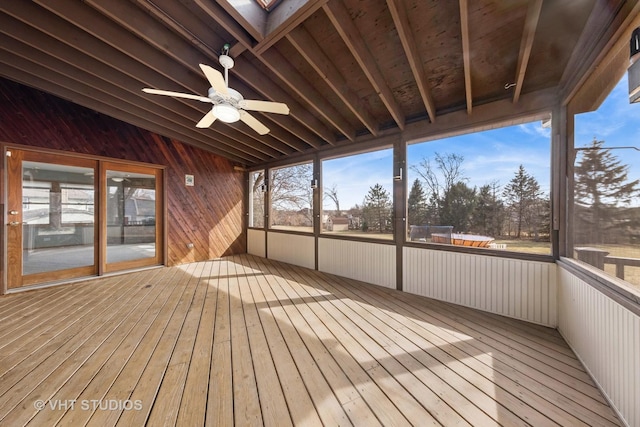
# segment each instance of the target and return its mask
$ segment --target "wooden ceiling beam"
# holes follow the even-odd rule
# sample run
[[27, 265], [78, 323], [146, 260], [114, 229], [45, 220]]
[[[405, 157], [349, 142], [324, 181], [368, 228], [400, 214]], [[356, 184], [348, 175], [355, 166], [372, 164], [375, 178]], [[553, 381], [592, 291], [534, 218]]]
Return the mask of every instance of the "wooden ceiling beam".
[[309, 17], [323, 6], [329, 0], [287, 0], [286, 4], [282, 4], [283, 7], [277, 7], [268, 13], [267, 22], [267, 31], [265, 39], [258, 43], [254, 48], [254, 52], [257, 56], [266, 51], [284, 37], [292, 30], [297, 27]]
[[[1, 45], [14, 54], [36, 62], [48, 69], [87, 84], [91, 87], [106, 94], [114, 96], [116, 105], [120, 105], [124, 102], [137, 106], [144, 110], [147, 116], [154, 115], [158, 121], [184, 127], [185, 121], [195, 124], [207, 111], [192, 108], [197, 102], [190, 103], [170, 98], [161, 102], [139, 90], [141, 83], [115, 70], [105, 73], [105, 65], [91, 58], [85, 58], [81, 61], [77, 61], [77, 51], [49, 37], [35, 36], [27, 28], [14, 25], [16, 21], [3, 15], [0, 19], [0, 26], [11, 33], [12, 37], [0, 34]], [[214, 131], [214, 139], [219, 139], [221, 144], [251, 155], [258, 151], [269, 157], [278, 157], [284, 154], [292, 154], [291, 148], [284, 146], [277, 150], [271, 147], [263, 146], [254, 147], [246, 145], [244, 135], [231, 127], [225, 125]], [[194, 127], [188, 129], [192, 136], [199, 134], [205, 139], [212, 138], [211, 130], [199, 129]]]
[[548, 117], [552, 109], [558, 105], [558, 87], [554, 87], [546, 89], [527, 93], [522, 95], [519, 102], [515, 105], [509, 98], [475, 106], [471, 116], [465, 109], [445, 114], [439, 115], [436, 123], [431, 124], [426, 121], [411, 123], [403, 133], [403, 139], [409, 143], [413, 143], [445, 138], [468, 133], [483, 131], [505, 126], [511, 126], [526, 123]]
[[[105, 3], [92, 0], [86, 0], [87, 3], [93, 6], [102, 13], [110, 17], [128, 30], [159, 50], [195, 72], [199, 72], [198, 64], [211, 62], [212, 58], [199, 53], [191, 44], [171, 33], [163, 26], [129, 2], [118, 0], [111, 0]], [[235, 59], [235, 65], [232, 72], [257, 91], [265, 98], [273, 101], [284, 102], [289, 106], [292, 115], [311, 130], [329, 142], [335, 141], [335, 136], [315, 117], [311, 114], [283, 89], [268, 77], [256, 70], [254, 66], [245, 59], [241, 57]], [[135, 58], [133, 51], [131, 55]]]
[[[566, 104], [571, 100], [582, 87], [584, 83], [589, 77], [589, 69], [606, 57], [615, 43], [621, 36], [621, 32], [628, 31], [629, 24], [640, 15], [640, 0], [613, 0], [609, 2], [596, 2], [591, 12], [578, 42], [564, 71], [560, 80], [560, 87], [562, 91], [562, 102]], [[630, 39], [630, 34], [628, 34], [627, 44]]]
[[597, 66], [586, 77], [578, 89], [568, 102], [569, 114], [577, 114], [596, 110], [604, 101], [628, 70], [630, 57], [630, 42], [632, 31], [640, 26], [640, 4], [637, 4], [635, 13], [628, 15], [636, 17], [627, 20], [621, 25], [619, 34], [614, 35], [603, 51], [605, 55], [597, 60]]
[[[219, 54], [214, 47], [219, 47], [229, 40], [223, 40], [211, 31], [211, 27], [202, 20], [194, 20], [192, 15], [202, 12], [196, 8], [189, 9], [174, 0], [154, 0], [151, 4], [146, 0], [136, 0], [139, 4], [187, 40], [209, 57], [217, 58]], [[267, 125], [270, 129], [268, 136], [280, 141], [285, 145], [302, 152], [314, 145], [304, 143], [303, 140], [312, 140], [314, 144], [321, 145], [316, 136], [307, 131], [297, 122], [284, 117], [279, 117], [280, 123], [269, 120], [272, 124]], [[242, 85], [235, 85], [242, 93], [249, 93], [249, 89]], [[181, 22], [191, 22], [188, 29]], [[286, 130], [292, 134], [297, 137], [292, 138]], [[264, 118], [259, 119], [264, 122]]]
[[292, 31], [286, 36], [288, 40], [316, 71], [352, 112], [369, 131], [374, 137], [378, 132], [378, 125], [365, 104], [361, 99], [351, 88], [335, 66], [332, 60], [324, 54], [321, 48], [304, 27], [300, 26]]
[[[209, 17], [232, 34], [240, 42], [232, 47], [238, 54], [244, 51], [237, 46], [242, 45], [250, 52], [253, 48], [252, 43], [243, 36], [242, 29], [232, 21], [221, 7], [212, 3], [207, 3], [202, 0], [195, 0], [195, 3], [200, 7], [200, 11]], [[286, 102], [294, 115], [294, 109], [298, 115], [297, 120], [318, 136], [330, 144], [334, 144], [336, 140], [335, 136], [311, 114], [305, 114], [302, 112], [303, 108], [296, 102], [287, 100]], [[257, 80], [263, 80], [265, 77], [258, 72], [252, 70], [253, 66], [243, 57], [234, 57], [236, 70], [252, 74], [254, 76], [259, 76]], [[300, 130], [288, 129], [292, 133], [300, 138], [317, 149], [321, 144], [314, 143], [315, 138], [304, 138], [305, 132]], [[243, 78], [248, 78], [243, 75]], [[238, 67], [243, 68], [239, 70]]]
[[[271, 99], [286, 103], [289, 107], [291, 116], [329, 144], [335, 144], [336, 138], [335, 134], [313, 114], [309, 111], [296, 100], [284, 89], [272, 81], [261, 71], [256, 68], [245, 57], [236, 58], [234, 69], [246, 82], [261, 82], [263, 85], [267, 80], [269, 83], [269, 90], [271, 95]], [[314, 140], [309, 139], [304, 142], [317, 148], [318, 146]], [[278, 116], [278, 122], [286, 122]], [[272, 120], [277, 120], [274, 116]]]
[[[243, 153], [241, 155], [235, 155], [210, 144], [190, 138], [173, 128], [164, 126], [159, 122], [149, 120], [148, 115], [141, 117], [133, 115], [128, 111], [115, 107], [110, 103], [105, 103], [86, 95], [86, 91], [82, 91], [82, 85], [74, 85], [70, 88], [60, 85], [55, 81], [51, 79], [51, 75], [42, 75], [32, 74], [36, 69], [32, 66], [28, 68], [11, 66], [0, 62], [0, 74], [15, 81], [44, 91], [95, 111], [101, 112], [109, 116], [139, 127], [214, 153], [234, 161], [240, 162], [244, 164], [254, 164], [260, 159]], [[17, 61], [18, 66], [21, 61]]]
[[468, 7], [467, 0], [459, 0], [460, 10], [460, 21], [461, 31], [462, 51], [464, 71], [465, 89], [465, 94], [467, 110], [468, 115], [472, 113], [473, 103], [473, 96], [471, 82], [471, 72], [469, 28], [468, 19]]
[[228, 14], [247, 32], [258, 42], [245, 45], [258, 56], [268, 50], [291, 31], [324, 5], [329, 0], [288, 0], [281, 6], [269, 11], [265, 10], [254, 1], [238, 0], [216, 0], [218, 5]]
[[[312, 133], [292, 118], [288, 117], [282, 119], [277, 123], [273, 121], [271, 115], [265, 114], [259, 118], [270, 130], [269, 135], [298, 152], [307, 152], [315, 147], [320, 147], [324, 142], [316, 135]], [[281, 122], [289, 120], [291, 123], [287, 125], [286, 130], [281, 127]], [[301, 141], [314, 140], [314, 147]], [[300, 137], [297, 136], [296, 131], [301, 133]]]
[[354, 24], [347, 9], [341, 0], [331, 0], [323, 6], [323, 9], [335, 28], [369, 80], [399, 128], [404, 130], [405, 124], [405, 116], [401, 109], [377, 64], [373, 56], [366, 45], [360, 33]]
[[258, 42], [262, 41], [266, 37], [268, 13], [254, 1], [238, 0], [216, 0], [216, 3], [228, 14], [249, 34]]
[[[351, 141], [355, 138], [355, 130], [322, 95], [301, 76], [276, 49], [270, 49], [256, 57], [276, 75], [295, 93], [307, 102], [317, 113], [323, 117]], [[174, 0], [157, 0], [153, 3], [158, 14], [175, 16], [179, 15], [180, 10], [176, 10], [176, 4]], [[181, 25], [171, 24], [172, 28], [181, 33], [186, 38], [193, 38], [204, 39], [206, 33], [211, 31], [205, 25], [205, 31], [198, 31], [193, 28], [200, 26], [191, 25], [189, 34], [185, 31]], [[232, 51], [239, 52], [237, 44], [231, 47]], [[210, 49], [207, 54], [214, 56], [219, 55]], [[136, 0], [145, 4], [147, 0]], [[307, 139], [315, 139], [308, 136]]]
[[514, 92], [513, 99], [514, 103], [518, 102], [521, 93], [534, 39], [536, 30], [542, 7], [543, 0], [530, 0], [526, 16], [525, 21], [518, 59]]
[[[131, 0], [136, 2], [139, 8], [154, 16], [166, 26], [179, 34], [193, 46], [209, 57], [217, 58], [223, 45], [230, 41], [227, 37], [220, 36], [208, 25], [202, 19], [194, 19], [194, 15], [192, 11], [180, 2], [173, 0]], [[188, 27], [183, 24], [186, 22], [190, 22]]]
[[[445, 138], [465, 134], [493, 129], [504, 126], [512, 126], [541, 120], [548, 117], [552, 109], [558, 105], [558, 87], [552, 87], [547, 89], [523, 94], [519, 103], [514, 105], [510, 98], [479, 105], [474, 108], [474, 113], [470, 115], [463, 109], [439, 115], [437, 123], [431, 123], [426, 120], [408, 123], [404, 131], [394, 128], [381, 130], [378, 136], [367, 135], [359, 136], [353, 144], [339, 146], [324, 146], [318, 152], [321, 158], [338, 157], [380, 148], [387, 148], [399, 140], [405, 141], [410, 144]], [[297, 153], [289, 157], [279, 160], [270, 161], [265, 164], [255, 165], [255, 168], [285, 165], [307, 158], [303, 155]]]
[[275, 49], [271, 49], [262, 53], [258, 58], [270, 71], [276, 75], [295, 93], [320, 115], [352, 142], [355, 138], [355, 130], [335, 108], [326, 99], [318, 90], [311, 86], [305, 78], [287, 62], [287, 60]]
[[[159, 50], [150, 49], [143, 41], [120, 29], [116, 34], [103, 35], [96, 30], [93, 25], [89, 29], [85, 24], [88, 20], [80, 19], [79, 13], [87, 13], [85, 8], [78, 8], [76, 3], [70, 4], [64, 0], [51, 4], [47, 3], [47, 7], [55, 8], [56, 12], [61, 16], [79, 26], [84, 26], [84, 30], [98, 37], [108, 41], [119, 48], [125, 50], [133, 61], [139, 60], [149, 65], [155, 70], [164, 70], [157, 65], [152, 65], [157, 60], [169, 60], [161, 51], [176, 61], [172, 65], [173, 69], [171, 75], [180, 76], [177, 82], [181, 82], [185, 75], [184, 66], [195, 75], [203, 76], [197, 64], [201, 62], [210, 64], [211, 58], [201, 55], [191, 46], [185, 43], [174, 35], [169, 36], [167, 31], [157, 27], [157, 23], [146, 14], [135, 13], [135, 6], [131, 5], [113, 2], [106, 4], [101, 3], [102, 9], [109, 8], [110, 13], [118, 12], [128, 16], [122, 17], [118, 14], [118, 22], [126, 27], [143, 39], [155, 45]], [[278, 92], [287, 104], [296, 104], [296, 101], [269, 80], [262, 77], [259, 81], [270, 88], [266, 91]], [[247, 137], [268, 144], [269, 137], [262, 137], [254, 132], [248, 132]], [[284, 117], [276, 121], [279, 125], [286, 129], [295, 122]], [[251, 91], [241, 84], [233, 84], [236, 88], [246, 94]], [[329, 138], [335, 138], [328, 130], [322, 129], [318, 132]], [[200, 85], [208, 86], [205, 79], [199, 76]], [[304, 116], [306, 112], [302, 107], [294, 110]], [[131, 48], [137, 43], [142, 43], [144, 47], [137, 49]], [[191, 93], [200, 93], [204, 89], [196, 90], [191, 89]], [[315, 138], [307, 145], [312, 146], [316, 145]], [[93, 16], [91, 22], [99, 21], [98, 17]], [[174, 69], [180, 62], [183, 68]], [[240, 67], [235, 67], [234, 71], [240, 71]], [[190, 60], [185, 60], [183, 56], [188, 56]], [[155, 86], [160, 88], [167, 89], [167, 87]], [[158, 32], [163, 36], [155, 36]], [[290, 131], [295, 134], [295, 128]], [[134, 17], [133, 21], [127, 17]], [[138, 27], [144, 29], [139, 32]], [[295, 141], [291, 145], [296, 146]], [[109, 24], [105, 23], [103, 27]], [[115, 23], [111, 24], [116, 27]]]
[[[167, 66], [166, 57], [159, 54], [156, 58], [157, 63], [151, 59], [152, 69], [136, 61], [131, 61], [130, 57], [81, 30], [70, 23], [54, 17], [44, 10], [33, 5], [29, 2], [12, 2], [7, 11], [18, 18], [27, 16], [29, 20], [26, 24], [39, 29], [54, 38], [74, 47], [77, 51], [74, 63], [81, 63], [85, 57], [94, 58], [100, 62], [109, 57], [109, 63], [104, 63], [102, 73], [113, 67], [116, 71], [124, 73], [133, 79], [139, 81], [141, 85], [137, 89], [147, 86], [173, 90], [176, 86], [176, 81], [183, 85], [191, 86], [187, 90], [197, 93], [206, 87], [206, 80], [191, 73], [181, 73], [178, 78], [169, 79], [158, 75], [154, 70], [158, 69], [152, 64]], [[84, 14], [89, 10], [85, 8], [72, 8], [71, 18], [80, 21], [90, 18]], [[105, 23], [93, 15], [91, 20], [92, 26], [108, 32], [109, 23]], [[242, 138], [241, 144], [255, 149], [258, 143], [252, 135], [248, 138]], [[135, 37], [133, 40], [125, 39], [129, 49], [137, 49]], [[64, 6], [63, 1], [55, 2], [55, 6]], [[174, 62], [170, 69], [179, 72]], [[194, 103], [184, 103], [195, 109]], [[199, 114], [204, 114], [200, 108]], [[192, 89], [192, 87], [199, 87], [199, 89]], [[185, 89], [177, 87], [179, 91]]]
[[428, 80], [425, 74], [421, 57], [411, 30], [406, 10], [403, 3], [397, 0], [387, 0], [387, 4], [395, 25], [404, 50], [421, 96], [431, 123], [436, 122], [436, 110], [429, 86]]
[[[111, 92], [105, 92], [93, 86], [86, 84], [87, 78], [77, 72], [65, 74], [58, 72], [53, 68], [47, 68], [26, 58], [15, 55], [11, 52], [5, 50], [6, 54], [13, 59], [12, 65], [26, 73], [39, 78], [47, 80], [66, 90], [82, 95], [80, 99], [73, 98], [72, 101], [110, 116], [113, 111], [117, 110], [135, 117], [162, 124], [164, 129], [174, 129], [174, 133], [181, 135], [180, 141], [190, 144], [196, 145], [200, 148], [209, 148], [216, 147], [219, 153], [225, 152], [229, 155], [243, 158], [248, 161], [271, 159], [275, 156], [240, 149], [237, 142], [222, 135], [217, 135], [213, 138], [197, 129], [174, 123], [151, 114], [136, 103], [122, 102], [115, 106], [119, 97]], [[89, 105], [87, 99], [97, 101]], [[59, 92], [50, 92], [59, 96]]]
[[223, 7], [210, 0], [193, 0], [193, 2], [188, 2], [187, 7], [194, 13], [204, 12], [208, 16], [213, 19], [232, 36], [237, 40], [238, 44], [245, 48], [235, 47], [235, 51], [231, 52], [234, 57], [238, 56], [245, 49], [249, 49], [253, 47], [254, 41], [240, 24], [229, 16]]
[[[54, 3], [46, 2], [40, 7], [34, 5], [35, 2], [14, 2], [7, 8], [12, 16], [64, 43], [71, 45], [80, 52], [79, 60], [86, 55], [93, 58], [134, 78], [145, 81], [148, 85], [197, 93], [202, 90], [206, 83], [201, 77], [201, 72], [192, 71], [179, 66], [174, 60], [157, 52], [149, 52], [149, 46], [139, 38], [125, 35], [116, 24], [106, 17], [86, 6], [78, 7], [78, 3], [62, 0]], [[132, 52], [138, 52], [138, 58]]]
[[[146, 43], [135, 37], [125, 37], [116, 24], [89, 8], [78, 7], [76, 3], [70, 4], [63, 0], [53, 3], [45, 3], [44, 7], [49, 10], [35, 6], [30, 2], [12, 2], [9, 12], [14, 17], [60, 41], [73, 47], [79, 52], [78, 61], [87, 55], [133, 78], [144, 82], [149, 86], [199, 93], [208, 86], [205, 78], [203, 80], [201, 71], [193, 71], [177, 66], [176, 62], [161, 54], [150, 52]], [[77, 23], [91, 28], [90, 34]]]

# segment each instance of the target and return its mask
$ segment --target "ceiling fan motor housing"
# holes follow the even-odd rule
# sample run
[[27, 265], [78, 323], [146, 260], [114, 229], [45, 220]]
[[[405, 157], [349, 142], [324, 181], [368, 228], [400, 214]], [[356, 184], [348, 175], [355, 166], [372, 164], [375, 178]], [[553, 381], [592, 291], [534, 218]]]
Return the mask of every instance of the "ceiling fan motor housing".
[[244, 99], [242, 95], [237, 91], [231, 88], [227, 88], [228, 96], [226, 96], [217, 91], [211, 86], [208, 90], [208, 98], [215, 104], [221, 103], [226, 101], [235, 106], [238, 107], [240, 102]]

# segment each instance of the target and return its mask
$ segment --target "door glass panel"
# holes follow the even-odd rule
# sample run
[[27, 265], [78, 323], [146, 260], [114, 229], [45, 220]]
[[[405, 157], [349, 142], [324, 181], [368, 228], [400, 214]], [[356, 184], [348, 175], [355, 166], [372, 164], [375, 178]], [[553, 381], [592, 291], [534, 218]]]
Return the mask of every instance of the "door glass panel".
[[26, 161], [22, 165], [23, 250], [22, 275], [56, 271], [94, 265], [94, 227], [95, 223], [94, 182], [94, 169], [90, 168]]
[[107, 243], [107, 263], [115, 263], [156, 257], [156, 179], [154, 175], [110, 170], [106, 170], [107, 188], [106, 203]]

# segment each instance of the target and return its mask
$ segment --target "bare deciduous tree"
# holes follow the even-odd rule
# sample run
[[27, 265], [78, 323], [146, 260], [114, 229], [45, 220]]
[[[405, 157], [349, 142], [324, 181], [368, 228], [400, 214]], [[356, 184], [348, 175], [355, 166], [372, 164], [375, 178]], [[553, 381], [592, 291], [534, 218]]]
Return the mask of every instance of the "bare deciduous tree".
[[298, 165], [271, 170], [269, 186], [271, 205], [271, 211], [272, 221], [280, 225], [281, 221], [288, 225], [312, 226], [313, 222], [313, 214], [312, 210], [313, 200], [313, 190], [310, 185], [313, 175], [312, 164], [307, 163]]
[[432, 165], [430, 158], [423, 158], [419, 164], [411, 167], [422, 179], [427, 187], [430, 196], [440, 200], [456, 183], [467, 181], [462, 168], [464, 157], [454, 153], [450, 153], [443, 155], [439, 153], [435, 153], [434, 161], [436, 165]]
[[262, 187], [264, 183], [264, 171], [257, 171], [250, 174], [252, 213], [251, 221], [250, 225], [254, 227], [264, 227], [264, 194], [262, 190]]
[[323, 196], [327, 197], [333, 201], [335, 205], [336, 209], [336, 214], [340, 216], [340, 204], [338, 196], [337, 188], [337, 184], [333, 184], [330, 188], [326, 189]]

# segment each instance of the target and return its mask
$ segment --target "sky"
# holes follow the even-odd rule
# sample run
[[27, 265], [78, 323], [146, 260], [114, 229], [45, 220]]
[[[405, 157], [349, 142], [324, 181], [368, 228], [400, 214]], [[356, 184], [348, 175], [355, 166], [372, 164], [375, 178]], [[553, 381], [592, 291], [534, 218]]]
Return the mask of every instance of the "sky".
[[[612, 92], [596, 111], [577, 115], [575, 122], [575, 148], [589, 146], [594, 138], [605, 141], [604, 147], [623, 146], [634, 146], [640, 148], [640, 103], [630, 104], [628, 100], [628, 82], [626, 73]], [[612, 150], [612, 154], [616, 155], [623, 163], [629, 165], [629, 176], [640, 180], [640, 151], [626, 149], [624, 150]]]
[[[463, 156], [462, 170], [470, 187], [478, 187], [495, 182], [502, 186], [508, 184], [522, 164], [528, 174], [535, 177], [544, 193], [548, 195], [550, 188], [550, 157], [551, 129], [543, 127], [540, 121], [410, 145], [407, 150], [408, 174], [408, 189], [418, 175], [410, 167], [419, 164], [423, 158], [432, 159], [436, 153], [443, 155], [454, 153]], [[594, 137], [605, 142], [604, 146], [635, 146], [640, 148], [640, 103], [628, 104], [628, 81], [626, 75], [596, 111], [575, 116], [575, 147], [589, 146]], [[379, 151], [324, 161], [322, 166], [325, 191], [335, 185], [337, 190], [341, 211], [361, 203], [371, 187], [379, 182], [391, 195], [393, 180], [393, 154], [391, 148]], [[640, 179], [640, 151], [630, 150], [616, 150], [612, 153], [619, 157], [623, 163], [629, 165], [629, 175], [631, 179]], [[325, 196], [324, 209], [335, 209], [333, 202]]]

